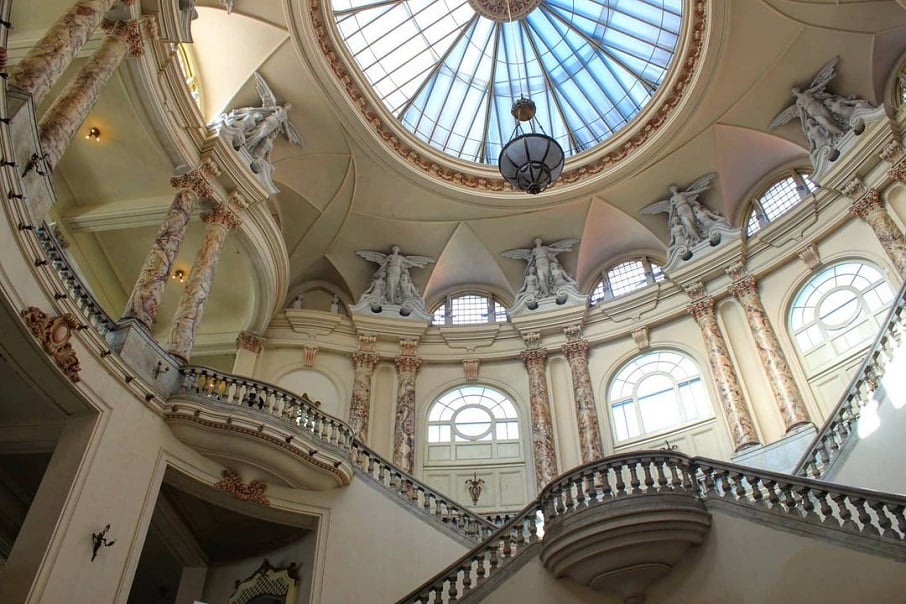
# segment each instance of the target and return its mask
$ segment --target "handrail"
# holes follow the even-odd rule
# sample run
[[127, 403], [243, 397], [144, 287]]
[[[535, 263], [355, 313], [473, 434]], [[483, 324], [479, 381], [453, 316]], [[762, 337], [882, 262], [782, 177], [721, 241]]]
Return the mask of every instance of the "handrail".
[[884, 325], [841, 399], [809, 447], [798, 462], [792, 473], [820, 479], [831, 463], [854, 432], [865, 403], [876, 389], [885, 372], [887, 366], [900, 344], [904, 328], [903, 324], [906, 319], [906, 283], [903, 284], [895, 301], [887, 315]]
[[845, 533], [849, 544], [855, 536], [898, 547], [906, 543], [906, 497], [877, 492], [674, 453], [659, 451], [641, 451], [612, 456], [583, 465], [556, 479], [544, 488], [538, 498], [511, 521], [439, 573], [400, 600], [397, 604], [434, 604], [461, 601], [491, 579], [529, 544], [537, 542], [538, 525], [535, 516], [540, 509], [546, 525], [595, 506], [633, 497], [684, 493], [704, 501], [717, 500], [780, 516], [795, 522]]
[[306, 396], [298, 396], [283, 389], [257, 380], [225, 373], [211, 368], [198, 366], [185, 366], [180, 369], [181, 379], [174, 394], [195, 395], [223, 403], [244, 406], [288, 420], [314, 438], [337, 447], [348, 455], [361, 472], [407, 505], [416, 508], [419, 512], [435, 518], [449, 528], [475, 542], [479, 542], [488, 537], [496, 527], [493, 523], [479, 516], [399, 469], [354, 437], [354, 432], [345, 422], [321, 411]]
[[116, 323], [106, 312], [82, 282], [77, 273], [70, 264], [60, 244], [46, 223], [43, 223], [35, 229], [36, 238], [44, 251], [48, 263], [58, 274], [66, 289], [68, 296], [82, 313], [90, 325], [94, 327], [101, 336], [116, 330]]

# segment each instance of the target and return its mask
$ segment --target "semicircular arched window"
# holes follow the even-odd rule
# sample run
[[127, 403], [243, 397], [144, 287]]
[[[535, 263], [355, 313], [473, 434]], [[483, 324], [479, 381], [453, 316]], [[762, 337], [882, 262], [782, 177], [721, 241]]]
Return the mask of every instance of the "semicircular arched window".
[[788, 212], [806, 198], [820, 188], [806, 172], [792, 171], [774, 182], [762, 193], [753, 199], [746, 221], [746, 235], [750, 236]]
[[640, 257], [622, 262], [605, 271], [591, 295], [590, 302], [593, 305], [605, 300], [612, 299], [655, 284], [664, 280], [665, 276], [661, 266], [646, 257]]
[[447, 296], [433, 312], [432, 325], [438, 326], [445, 325], [463, 325], [506, 322], [507, 318], [505, 308], [495, 297], [477, 293], [467, 293], [454, 296]]
[[789, 314], [790, 332], [800, 356], [810, 372], [840, 361], [842, 357], [848, 357], [870, 343], [876, 336], [893, 301], [895, 293], [879, 269], [868, 264], [851, 261], [830, 266], [818, 273], [801, 288], [795, 298]]
[[608, 390], [608, 399], [615, 442], [629, 441], [640, 437], [681, 427], [714, 416], [713, 406], [699, 370], [690, 357], [672, 350], [660, 350], [642, 353], [629, 361], [615, 374]]

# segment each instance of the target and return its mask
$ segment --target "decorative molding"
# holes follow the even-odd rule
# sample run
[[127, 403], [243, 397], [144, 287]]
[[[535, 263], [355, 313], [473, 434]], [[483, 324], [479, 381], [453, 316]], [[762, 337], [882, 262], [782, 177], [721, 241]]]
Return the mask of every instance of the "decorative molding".
[[730, 278], [734, 281], [741, 280], [747, 276], [747, 268], [744, 260], [737, 260], [726, 267], [725, 271]]
[[363, 352], [375, 352], [376, 336], [362, 334], [358, 334], [359, 350]]
[[527, 349], [530, 350], [534, 350], [540, 348], [541, 336], [540, 332], [533, 331], [529, 332], [522, 333], [522, 337]]
[[541, 0], [469, 0], [470, 7], [477, 13], [491, 20], [502, 23], [516, 21], [521, 19], [526, 16], [541, 4]]
[[475, 381], [478, 379], [480, 362], [479, 359], [466, 359], [462, 361], [465, 379], [468, 381]]
[[[337, 49], [324, 18], [326, 10], [322, 9], [322, 0], [308, 0], [309, 15], [318, 45], [339, 86], [345, 89], [353, 105], [380, 140], [394, 151], [407, 163], [425, 173], [458, 186], [485, 191], [510, 191], [509, 185], [496, 174], [473, 174], [449, 167], [446, 163], [440, 163], [402, 138], [394, 127], [387, 124], [383, 118], [386, 110], [376, 105], [360, 86], [343, 59], [343, 51]], [[585, 163], [569, 161], [569, 169], [563, 171], [555, 187], [575, 183], [598, 174], [635, 153], [667, 123], [694, 80], [704, 48], [708, 23], [707, 0], [693, 0], [691, 10], [684, 18], [691, 19], [690, 27], [681, 34], [690, 41], [684, 56], [675, 56], [673, 60], [679, 71], [669, 90], [658, 90], [657, 98], [652, 104], [656, 106], [647, 120], [630, 128], [633, 135], [624, 137], [624, 142], [607, 154], [594, 155]]]
[[633, 331], [631, 335], [637, 347], [640, 351], [648, 349], [650, 347], [649, 336], [649, 331], [647, 327], [642, 327], [638, 329]]
[[314, 367], [317, 358], [317, 354], [319, 350], [319, 347], [311, 345], [303, 345], [304, 358], [303, 362], [304, 366], [309, 368]]
[[577, 323], [563, 328], [563, 331], [566, 337], [568, 342], [574, 342], [580, 340], [582, 335], [583, 325], [582, 323]]
[[406, 356], [415, 356], [417, 353], [418, 340], [416, 339], [402, 338], [404, 339], [400, 339], [400, 345], [401, 355]]
[[703, 281], [696, 281], [685, 285], [684, 289], [688, 296], [694, 301], [703, 298], [707, 295]]
[[856, 200], [864, 194], [865, 190], [865, 184], [859, 177], [854, 177], [843, 185], [840, 190], [844, 195], [854, 200]]
[[21, 311], [20, 315], [24, 320], [35, 337], [40, 341], [45, 352], [51, 356], [59, 367], [73, 383], [79, 383], [80, 362], [71, 344], [72, 332], [81, 325], [72, 313], [66, 313], [50, 319], [47, 314], [34, 306]]
[[243, 331], [238, 334], [236, 341], [236, 348], [257, 354], [258, 354], [263, 350], [266, 340], [262, 337]]
[[821, 260], [818, 249], [817, 244], [813, 242], [797, 252], [797, 256], [807, 265], [809, 269], [814, 270], [818, 268], [821, 264]]
[[217, 489], [233, 496], [240, 501], [247, 501], [256, 503], [270, 507], [270, 502], [266, 495], [267, 484], [261, 481], [255, 480], [250, 483], [244, 483], [239, 475], [229, 470], [223, 470], [221, 476], [223, 478], [212, 486]]

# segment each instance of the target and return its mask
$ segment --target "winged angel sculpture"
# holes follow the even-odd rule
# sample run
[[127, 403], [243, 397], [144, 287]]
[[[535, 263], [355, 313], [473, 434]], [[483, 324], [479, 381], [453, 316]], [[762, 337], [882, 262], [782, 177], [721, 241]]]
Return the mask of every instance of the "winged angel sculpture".
[[836, 148], [841, 138], [850, 130], [860, 131], [864, 126], [863, 117], [877, 110], [875, 106], [860, 98], [839, 96], [826, 91], [826, 86], [836, 75], [836, 68], [840, 57], [833, 57], [816, 75], [806, 89], [793, 88], [792, 92], [795, 102], [777, 115], [769, 125], [770, 129], [775, 129], [798, 117], [804, 134], [808, 142], [813, 159], [822, 149], [829, 148], [831, 159], [835, 159], [839, 154]]
[[525, 249], [516, 249], [505, 251], [501, 255], [507, 258], [527, 261], [523, 286], [516, 298], [513, 309], [521, 308], [523, 304], [530, 309], [537, 308], [539, 300], [554, 297], [564, 302], [570, 295], [581, 296], [576, 282], [563, 268], [557, 259], [559, 254], [571, 251], [580, 240], [576, 239], [565, 239], [546, 245], [537, 237], [534, 241], [534, 247]]
[[706, 239], [715, 245], [721, 240], [721, 230], [730, 229], [728, 220], [704, 206], [698, 199], [700, 194], [709, 189], [716, 174], [710, 173], [700, 178], [683, 190], [676, 186], [669, 186], [669, 197], [649, 205], [641, 210], [641, 214], [648, 215], [667, 212], [670, 237], [668, 245], [668, 252], [671, 257], [678, 251], [686, 260], [691, 256], [691, 248]]
[[262, 76], [255, 71], [256, 88], [262, 104], [260, 107], [246, 107], [233, 109], [228, 113], [221, 115], [219, 119], [222, 131], [231, 139], [232, 146], [236, 149], [245, 149], [252, 158], [251, 169], [256, 173], [269, 174], [273, 167], [269, 159], [276, 139], [281, 133], [293, 144], [302, 146], [303, 142], [299, 133], [289, 119], [289, 112], [292, 107], [290, 103], [279, 104], [274, 94]]
[[424, 300], [412, 281], [409, 272], [412, 267], [423, 268], [428, 264], [434, 263], [435, 259], [415, 255], [407, 256], [400, 254], [400, 248], [394, 244], [390, 254], [368, 250], [357, 250], [357, 255], [380, 266], [372, 278], [371, 285], [362, 295], [357, 306], [362, 309], [367, 305], [374, 312], [381, 312], [384, 305], [398, 306], [401, 314], [405, 316], [415, 311], [418, 316], [425, 315]]

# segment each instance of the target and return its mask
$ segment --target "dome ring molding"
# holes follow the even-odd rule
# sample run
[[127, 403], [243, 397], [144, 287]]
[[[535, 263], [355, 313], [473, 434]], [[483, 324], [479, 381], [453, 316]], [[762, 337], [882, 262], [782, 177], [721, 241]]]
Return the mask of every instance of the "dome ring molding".
[[[506, 198], [524, 193], [514, 191], [494, 167], [459, 160], [434, 149], [417, 138], [390, 115], [372, 91], [352, 59], [331, 20], [330, 10], [325, 0], [286, 0], [291, 4], [297, 2], [311, 29], [311, 34], [327, 69], [333, 76], [333, 85], [343, 92], [346, 101], [383, 147], [389, 147], [398, 160], [412, 169], [455, 189], [506, 194]], [[653, 98], [632, 121], [609, 139], [592, 149], [568, 158], [565, 168], [557, 183], [547, 191], [559, 191], [611, 173], [628, 159], [634, 157], [672, 123], [698, 78], [711, 27], [713, 3], [708, 0], [683, 0], [683, 21], [678, 49], [664, 81]], [[309, 37], [296, 29], [293, 33], [299, 46], [308, 46], [303, 39]]]

